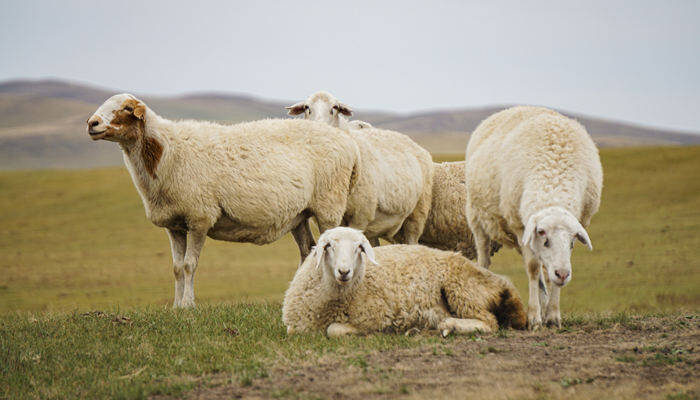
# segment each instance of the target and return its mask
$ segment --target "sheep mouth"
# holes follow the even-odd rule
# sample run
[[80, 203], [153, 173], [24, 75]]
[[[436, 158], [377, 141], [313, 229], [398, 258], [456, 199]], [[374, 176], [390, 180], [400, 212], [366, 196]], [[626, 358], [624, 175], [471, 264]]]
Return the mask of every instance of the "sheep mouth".
[[553, 283], [559, 287], [563, 287], [567, 285], [569, 282], [569, 280], [560, 281], [558, 280], [553, 280]]
[[100, 131], [98, 131], [88, 130], [88, 133], [93, 140], [97, 140], [100, 139], [106, 135], [106, 130]]
[[338, 284], [342, 285], [346, 285], [350, 281], [350, 277], [339, 277], [335, 280], [337, 280]]

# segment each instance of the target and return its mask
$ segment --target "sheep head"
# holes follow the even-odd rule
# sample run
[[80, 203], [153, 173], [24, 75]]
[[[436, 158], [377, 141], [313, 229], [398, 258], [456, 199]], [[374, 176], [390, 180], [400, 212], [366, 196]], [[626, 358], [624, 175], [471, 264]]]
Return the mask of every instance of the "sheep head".
[[566, 209], [559, 207], [548, 207], [537, 212], [530, 217], [525, 227], [522, 240], [522, 245], [528, 247], [545, 267], [550, 280], [559, 286], [564, 286], [572, 279], [571, 254], [575, 240], [579, 240], [592, 251], [592, 245], [590, 239], [585, 229], [575, 217]]
[[356, 282], [361, 281], [367, 261], [377, 265], [372, 247], [361, 231], [352, 228], [338, 227], [326, 231], [319, 238], [318, 242], [311, 255], [315, 268], [322, 268], [324, 276], [341, 288], [352, 287]]
[[352, 111], [348, 106], [341, 103], [333, 96], [329, 93], [323, 91], [319, 91], [311, 95], [306, 100], [287, 107], [288, 115], [294, 116], [303, 114], [305, 119], [316, 121], [323, 122], [335, 127], [339, 127], [340, 123], [340, 118], [348, 117], [352, 115]]
[[358, 120], [351, 120], [353, 121], [349, 121], [348, 125], [353, 129], [365, 129], [370, 128], [373, 126], [369, 123], [364, 121]]
[[130, 94], [119, 94], [111, 97], [104, 102], [87, 121], [88, 129], [88, 133], [93, 140], [98, 140], [102, 139], [111, 141], [122, 142], [134, 141], [143, 134], [147, 108], [145, 104]]

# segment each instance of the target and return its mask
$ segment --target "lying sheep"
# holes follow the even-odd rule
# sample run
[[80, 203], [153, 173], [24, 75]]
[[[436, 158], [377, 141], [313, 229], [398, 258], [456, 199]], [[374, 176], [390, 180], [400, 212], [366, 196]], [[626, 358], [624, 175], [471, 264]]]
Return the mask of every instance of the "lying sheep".
[[[453, 162], [435, 163], [434, 168], [431, 209], [422, 234], [419, 240], [420, 244], [439, 249], [457, 251], [469, 259], [476, 260], [476, 252], [472, 234], [467, 222], [465, 213], [466, 191], [464, 180], [464, 174], [465, 162]], [[489, 255], [495, 254], [501, 246], [498, 242], [492, 241]]]
[[[361, 173], [355, 189], [350, 195], [348, 202], [348, 213], [354, 216], [356, 221], [367, 220], [366, 224], [346, 224], [359, 229], [362, 229], [374, 245], [378, 245], [380, 236], [390, 241], [399, 243], [416, 244], [423, 230], [430, 209], [433, 167], [431, 155], [407, 136], [397, 132], [367, 127], [359, 130], [353, 130], [353, 137], [357, 142], [361, 155]], [[318, 92], [311, 95], [306, 101], [287, 107], [289, 116], [303, 114], [304, 118], [321, 122], [347, 130], [351, 129], [345, 117], [352, 115], [352, 110], [327, 92]], [[357, 209], [362, 209], [370, 204], [373, 211], [370, 215], [360, 215]]]
[[93, 140], [101, 139], [117, 142], [123, 151], [125, 164], [143, 201], [147, 218], [157, 226], [166, 228], [171, 242], [175, 279], [175, 307], [194, 306], [194, 274], [206, 236], [220, 240], [264, 244], [272, 242], [291, 231], [298, 243], [303, 261], [314, 243], [308, 224], [308, 217], [314, 217], [322, 231], [339, 225], [344, 218], [348, 195], [358, 176], [359, 152], [354, 140], [345, 132], [320, 123], [298, 120], [265, 120], [228, 126], [202, 121], [172, 121], [161, 117], [132, 95], [120, 94], [109, 98], [87, 121], [89, 134]]
[[[597, 148], [582, 125], [554, 111], [538, 107], [513, 107], [490, 116], [479, 125], [472, 135], [466, 150], [466, 215], [476, 243], [479, 266], [488, 268], [490, 261], [488, 252], [491, 239], [521, 251], [529, 280], [528, 324], [533, 330], [541, 326], [543, 317], [547, 324], [561, 325], [559, 305], [560, 289], [571, 280], [571, 254], [575, 238], [592, 250], [592, 245], [585, 228], [599, 208], [602, 186], [602, 169]], [[538, 285], [542, 268], [546, 271], [545, 278], [551, 283], [548, 301], [544, 294], [538, 302]]]
[[324, 331], [331, 337], [349, 334], [364, 334], [372, 332], [407, 332], [416, 328], [439, 329], [444, 337], [451, 333], [465, 334], [477, 331], [492, 332], [500, 326], [524, 329], [526, 325], [526, 314], [516, 290], [508, 280], [487, 270], [477, 267], [457, 253], [442, 251], [418, 245], [391, 245], [373, 249], [360, 231], [351, 228], [339, 227], [327, 231], [319, 237], [318, 244], [297, 271], [285, 295], [283, 306], [283, 320], [289, 334]]

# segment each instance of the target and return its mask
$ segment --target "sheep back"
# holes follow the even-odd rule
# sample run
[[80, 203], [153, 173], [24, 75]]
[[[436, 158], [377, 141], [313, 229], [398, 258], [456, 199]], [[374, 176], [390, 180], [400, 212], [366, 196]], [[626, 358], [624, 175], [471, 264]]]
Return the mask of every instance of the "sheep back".
[[[432, 159], [429, 153], [408, 137], [398, 132], [373, 128], [352, 131], [352, 135], [359, 147], [362, 163], [361, 167], [362, 173], [348, 201], [348, 210], [356, 217], [349, 222], [350, 226], [357, 227], [365, 231], [366, 236], [371, 237], [383, 236], [390, 239], [401, 227], [405, 219], [419, 208], [426, 208], [420, 200], [429, 197], [432, 190]], [[362, 211], [370, 211], [365, 208], [367, 204], [377, 204], [368, 214], [362, 215]], [[422, 210], [418, 213], [424, 213], [423, 220], [427, 219], [428, 209]]]
[[323, 215], [333, 214], [339, 223], [345, 210], [346, 199], [356, 174], [360, 156], [354, 140], [345, 132], [321, 123], [299, 120], [270, 119], [228, 126], [198, 121], [180, 121], [172, 125], [169, 134], [160, 137], [166, 150], [158, 170], [158, 188], [140, 189], [150, 219], [158, 226], [169, 226], [174, 218], [182, 216], [193, 222], [200, 219], [213, 226], [209, 236], [219, 239], [263, 244], [275, 241], [291, 229], [301, 214], [307, 211]]
[[597, 148], [583, 126], [577, 122], [554, 111], [539, 107], [520, 106], [511, 108], [492, 115], [481, 123], [473, 133], [467, 148], [465, 169], [467, 198], [466, 212], [471, 226], [480, 225], [492, 239], [513, 247], [519, 248], [518, 237], [524, 228], [524, 220], [539, 209], [551, 206], [562, 206], [571, 212], [586, 227], [599, 206], [602, 183], [602, 170]]

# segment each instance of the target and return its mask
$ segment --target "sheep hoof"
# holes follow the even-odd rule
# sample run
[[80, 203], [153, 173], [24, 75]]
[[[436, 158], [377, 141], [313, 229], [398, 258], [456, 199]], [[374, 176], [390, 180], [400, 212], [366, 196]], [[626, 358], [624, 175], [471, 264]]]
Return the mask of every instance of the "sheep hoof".
[[529, 316], [528, 319], [528, 329], [533, 332], [538, 330], [542, 325], [542, 320], [540, 316], [538, 315], [534, 315], [536, 316]]
[[404, 335], [408, 337], [409, 336], [413, 336], [419, 333], [420, 333], [420, 329], [414, 327], [406, 331]]
[[441, 333], [442, 337], [445, 338], [450, 335], [451, 330], [449, 329], [443, 329]]
[[561, 329], [561, 319], [559, 315], [548, 315], [546, 319], [545, 318], [545, 323], [547, 327], [556, 327], [557, 329]]

